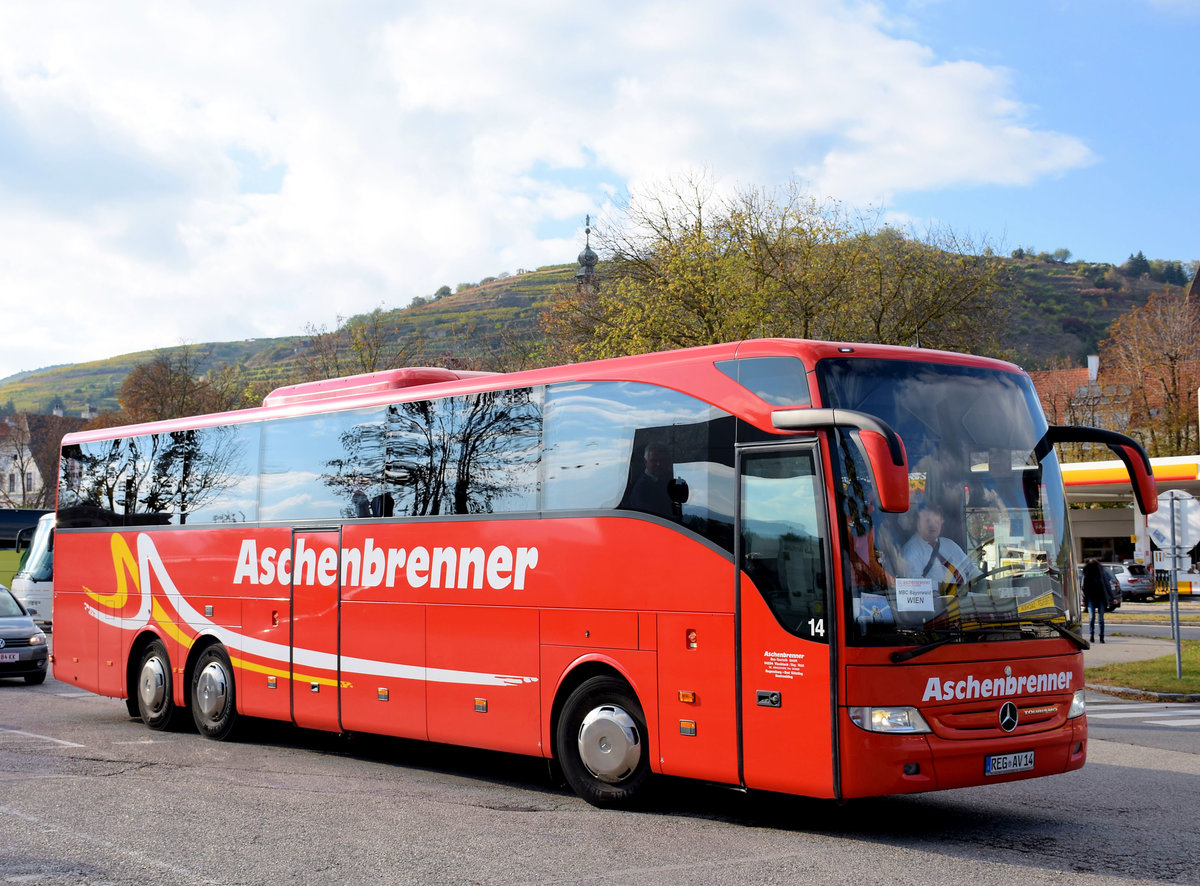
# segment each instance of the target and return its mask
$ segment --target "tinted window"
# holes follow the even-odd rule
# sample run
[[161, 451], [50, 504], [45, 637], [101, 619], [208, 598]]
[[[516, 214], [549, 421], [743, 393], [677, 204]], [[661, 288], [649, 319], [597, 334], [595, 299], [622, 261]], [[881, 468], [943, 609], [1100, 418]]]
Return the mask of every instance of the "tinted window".
[[120, 525], [124, 524], [124, 493], [122, 471], [121, 440], [114, 440], [64, 446], [62, 453], [58, 507], [58, 527]]
[[531, 388], [394, 404], [386, 407], [297, 418], [268, 425], [265, 447], [262, 514], [264, 520], [319, 519], [490, 513], [536, 509], [541, 413], [539, 393]]
[[805, 366], [800, 359], [792, 357], [759, 357], [716, 362], [715, 367], [769, 404], [780, 406], [806, 406], [811, 404], [811, 400]]
[[395, 514], [423, 515], [492, 513], [536, 510], [537, 505], [539, 451], [541, 439], [542, 413], [540, 390], [526, 389], [487, 392], [438, 400], [396, 404], [386, 409], [383, 471], [386, 493], [393, 497]]
[[300, 417], [268, 423], [264, 429], [260, 520], [331, 519], [358, 516], [358, 503], [382, 494], [382, 458], [380, 450], [384, 443], [384, 410], [378, 408]]
[[550, 386], [546, 396], [545, 482], [542, 506], [548, 510], [621, 508], [649, 513], [679, 523], [732, 550], [733, 476], [733, 418], [696, 398], [655, 386], [621, 381]]
[[212, 427], [144, 435], [64, 447], [60, 480], [59, 523], [60, 527], [105, 525], [162, 525], [204, 522], [239, 522], [254, 518], [257, 485], [258, 425]]

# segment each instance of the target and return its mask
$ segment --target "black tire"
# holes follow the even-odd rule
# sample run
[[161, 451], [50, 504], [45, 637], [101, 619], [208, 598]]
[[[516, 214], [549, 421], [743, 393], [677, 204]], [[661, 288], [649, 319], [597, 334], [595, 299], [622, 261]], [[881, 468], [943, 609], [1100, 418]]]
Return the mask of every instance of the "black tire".
[[39, 685], [45, 682], [46, 674], [44, 671], [38, 673], [25, 675], [24, 680], [27, 685]]
[[557, 725], [555, 751], [567, 783], [579, 796], [597, 807], [632, 806], [642, 795], [650, 774], [645, 719], [640, 705], [628, 685], [622, 680], [607, 676], [597, 676], [587, 680], [574, 690], [565, 703]]
[[169, 730], [177, 720], [177, 711], [173, 696], [172, 670], [168, 652], [161, 640], [154, 639], [143, 651], [134, 687], [138, 714], [149, 728], [159, 731]]
[[190, 707], [196, 727], [203, 736], [216, 740], [224, 740], [230, 738], [234, 732], [239, 719], [236, 709], [236, 693], [233, 669], [226, 649], [219, 644], [208, 647], [200, 656], [193, 669], [190, 684]]

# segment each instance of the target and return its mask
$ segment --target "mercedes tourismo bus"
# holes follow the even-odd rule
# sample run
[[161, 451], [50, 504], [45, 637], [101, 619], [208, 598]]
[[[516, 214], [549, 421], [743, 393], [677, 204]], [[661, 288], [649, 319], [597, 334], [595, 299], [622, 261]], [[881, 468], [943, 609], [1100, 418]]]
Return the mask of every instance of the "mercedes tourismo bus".
[[63, 440], [57, 517], [54, 674], [60, 681], [121, 699], [154, 730], [189, 716], [203, 735], [222, 740], [246, 717], [271, 718], [314, 729], [372, 733], [555, 758], [572, 788], [597, 806], [632, 802], [653, 772], [821, 798], [848, 798], [978, 785], [1077, 769], [1086, 758], [1080, 595], [1074, 579], [1068, 515], [1054, 442], [1083, 439], [1107, 443], [1127, 462], [1143, 511], [1156, 503], [1149, 462], [1136, 442], [1108, 431], [1047, 426], [1028, 376], [1008, 363], [934, 351], [792, 340], [758, 340], [508, 374], [413, 368], [281, 388], [252, 410], [72, 434]]

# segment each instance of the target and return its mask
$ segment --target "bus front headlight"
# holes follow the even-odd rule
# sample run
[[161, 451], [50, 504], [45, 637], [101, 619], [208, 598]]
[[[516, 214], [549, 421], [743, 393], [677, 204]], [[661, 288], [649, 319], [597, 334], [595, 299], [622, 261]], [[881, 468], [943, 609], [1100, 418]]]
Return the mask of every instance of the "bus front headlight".
[[1078, 690], [1073, 695], [1072, 702], [1066, 719], [1073, 719], [1081, 716], [1086, 712], [1085, 694], [1084, 690]]
[[850, 718], [855, 725], [867, 731], [882, 733], [900, 734], [929, 733], [931, 729], [917, 709], [912, 707], [856, 707], [848, 708]]

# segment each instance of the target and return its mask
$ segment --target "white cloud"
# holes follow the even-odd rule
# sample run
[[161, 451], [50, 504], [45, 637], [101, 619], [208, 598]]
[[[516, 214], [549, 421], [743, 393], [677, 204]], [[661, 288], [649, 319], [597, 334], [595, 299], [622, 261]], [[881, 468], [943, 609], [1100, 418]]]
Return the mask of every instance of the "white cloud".
[[0, 378], [19, 370], [189, 341], [294, 333], [332, 319], [506, 270], [574, 260], [581, 220], [623, 191], [701, 166], [727, 181], [770, 186], [798, 174], [817, 191], [852, 202], [876, 202], [903, 191], [989, 183], [1021, 185], [1092, 161], [1079, 139], [1031, 126], [1004, 70], [938, 58], [926, 47], [891, 35], [879, 6], [861, 2], [627, 2], [587, 11], [557, 3], [408, 2], [389, 12], [383, 5], [79, 3], [4, 4], [0, 11], [0, 282], [6, 305], [20, 303], [26, 331], [0, 355]]

